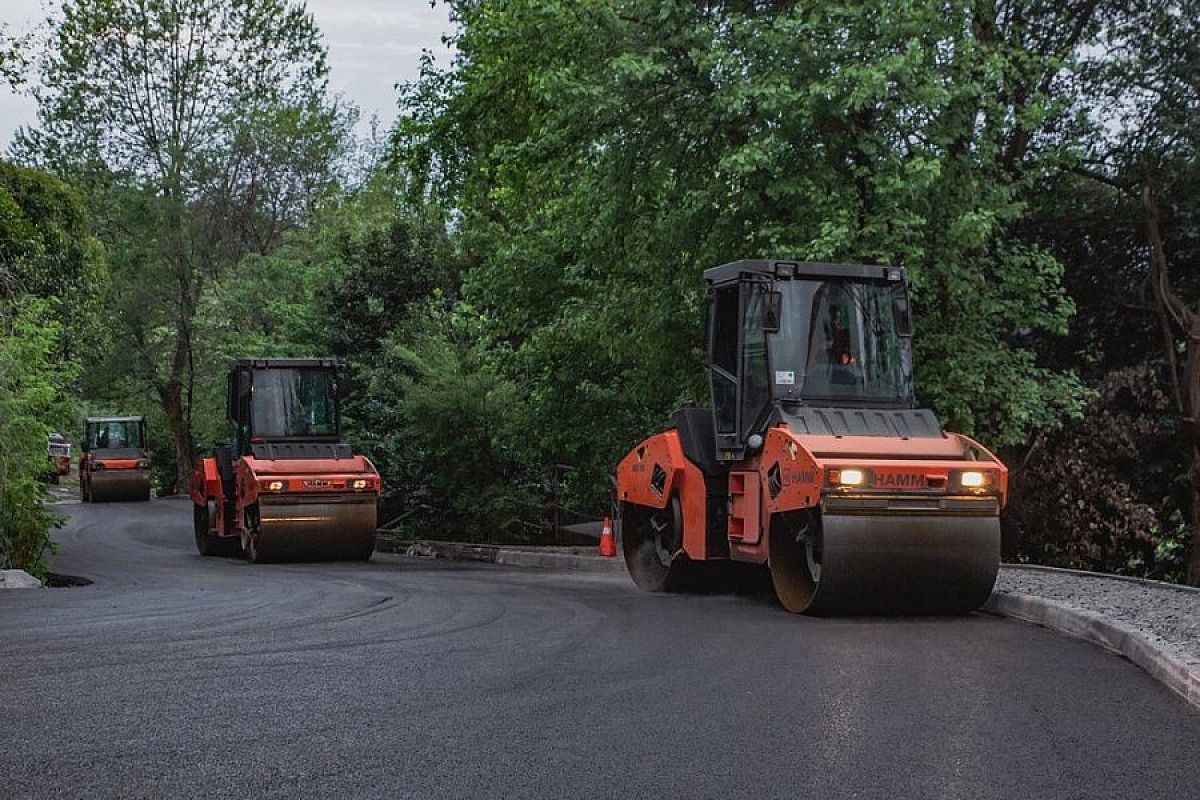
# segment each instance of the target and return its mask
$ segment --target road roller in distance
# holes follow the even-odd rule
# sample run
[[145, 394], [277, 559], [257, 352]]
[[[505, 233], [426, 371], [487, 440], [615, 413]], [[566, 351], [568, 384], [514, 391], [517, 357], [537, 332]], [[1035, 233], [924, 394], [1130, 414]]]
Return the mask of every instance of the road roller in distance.
[[998, 572], [1000, 553], [999, 513], [1007, 498], [1007, 469], [990, 451], [966, 436], [942, 430], [932, 411], [915, 405], [912, 375], [912, 327], [905, 270], [899, 267], [743, 259], [704, 271], [708, 300], [706, 363], [709, 369], [711, 407], [683, 407], [672, 416], [666, 430], [638, 444], [617, 466], [616, 490], [624, 558], [633, 581], [644, 590], [659, 591], [694, 583], [696, 575], [713, 575], [722, 562], [766, 566], [776, 594], [787, 611], [820, 614], [958, 614], [977, 608], [988, 598]]
[[340, 406], [348, 382], [345, 370], [334, 358], [243, 358], [231, 362], [227, 380], [227, 414], [229, 441], [215, 444], [213, 456], [201, 459], [191, 475], [190, 492], [194, 507], [194, 532], [197, 549], [204, 556], [244, 554], [252, 562], [339, 560], [369, 560], [375, 545], [376, 506], [382, 484], [373, 464], [342, 441]]
[[86, 418], [85, 431], [79, 465], [80, 494], [82, 502], [131, 501], [149, 501], [151, 493], [151, 460], [147, 445], [145, 419], [141, 416], [99, 416]]
[[62, 434], [55, 432], [49, 434], [47, 440], [47, 471], [46, 475], [49, 481], [58, 484], [61, 477], [69, 475], [71, 463], [70, 444]]

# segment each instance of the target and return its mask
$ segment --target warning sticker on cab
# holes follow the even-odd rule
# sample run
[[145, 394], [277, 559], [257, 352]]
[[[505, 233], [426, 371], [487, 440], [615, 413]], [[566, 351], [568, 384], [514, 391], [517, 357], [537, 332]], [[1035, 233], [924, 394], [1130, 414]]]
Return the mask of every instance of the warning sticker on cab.
[[775, 385], [795, 385], [795, 371], [775, 371]]

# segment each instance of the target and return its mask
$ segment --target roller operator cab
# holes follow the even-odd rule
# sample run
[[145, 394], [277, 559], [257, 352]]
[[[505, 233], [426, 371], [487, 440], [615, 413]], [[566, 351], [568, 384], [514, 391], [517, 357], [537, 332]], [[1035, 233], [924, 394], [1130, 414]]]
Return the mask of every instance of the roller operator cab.
[[707, 359], [711, 383], [711, 408], [685, 407], [674, 414], [667, 430], [640, 443], [617, 466], [617, 491], [624, 556], [634, 583], [647, 590], [669, 589], [700, 562], [720, 561], [767, 565], [779, 601], [790, 611], [820, 613], [961, 613], [978, 607], [988, 598], [998, 572], [1000, 548], [999, 512], [1007, 496], [1007, 469], [994, 455], [966, 436], [943, 431], [931, 411], [915, 408], [912, 379], [911, 320], [903, 268], [745, 259], [704, 271], [708, 292]]
[[201, 459], [192, 474], [190, 492], [194, 505], [194, 523], [197, 548], [202, 555], [235, 555], [241, 552], [254, 562], [310, 560], [365, 560], [371, 557], [374, 547], [380, 476], [371, 462], [341, 441], [340, 403], [347, 386], [345, 370], [333, 359], [239, 359], [230, 365], [227, 387], [228, 442], [215, 444], [213, 457]]
[[123, 501], [149, 501], [151, 492], [151, 462], [147, 443], [144, 417], [138, 416], [87, 417], [79, 465], [79, 476], [82, 502]]

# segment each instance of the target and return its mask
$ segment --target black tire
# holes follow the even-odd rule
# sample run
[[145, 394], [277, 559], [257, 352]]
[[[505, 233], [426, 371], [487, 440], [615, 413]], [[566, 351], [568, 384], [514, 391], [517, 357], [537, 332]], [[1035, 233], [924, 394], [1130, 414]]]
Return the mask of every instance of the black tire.
[[220, 537], [211, 533], [210, 512], [209, 505], [194, 504], [194, 536], [197, 550], [202, 557], [229, 557], [239, 554], [239, 542], [231, 537]]
[[677, 495], [672, 497], [664, 509], [656, 509], [629, 503], [623, 504], [621, 519], [621, 534], [622, 548], [628, 572], [636, 585], [643, 590], [654, 592], [672, 591], [678, 588], [678, 579], [686, 567], [687, 557], [682, 551], [682, 513]]

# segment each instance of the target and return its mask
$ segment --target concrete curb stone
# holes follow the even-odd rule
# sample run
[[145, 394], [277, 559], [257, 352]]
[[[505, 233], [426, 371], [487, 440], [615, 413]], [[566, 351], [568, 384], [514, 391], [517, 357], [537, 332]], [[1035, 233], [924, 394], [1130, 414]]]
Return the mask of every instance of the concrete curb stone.
[[0, 570], [0, 590], [7, 589], [19, 589], [42, 588], [42, 583], [38, 580], [24, 571], [17, 569], [8, 569], [4, 570]]

